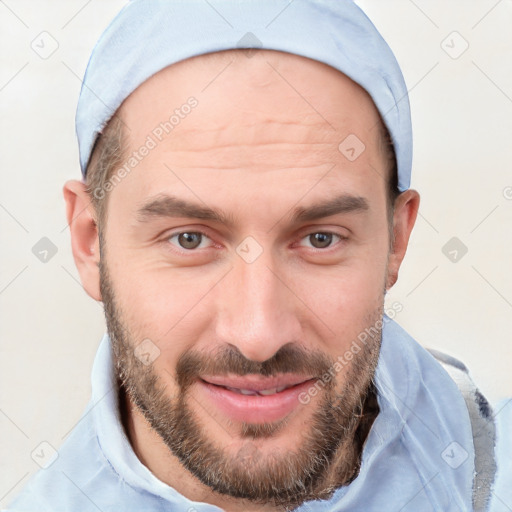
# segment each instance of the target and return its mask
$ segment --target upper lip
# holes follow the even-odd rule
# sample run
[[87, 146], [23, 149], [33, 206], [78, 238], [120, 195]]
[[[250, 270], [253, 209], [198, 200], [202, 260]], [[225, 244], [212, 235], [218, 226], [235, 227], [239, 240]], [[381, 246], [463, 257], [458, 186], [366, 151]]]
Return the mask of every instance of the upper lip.
[[266, 377], [259, 375], [233, 376], [201, 376], [201, 380], [214, 385], [239, 389], [258, 391], [284, 387], [291, 387], [313, 379], [315, 377], [295, 374], [284, 374], [271, 377]]

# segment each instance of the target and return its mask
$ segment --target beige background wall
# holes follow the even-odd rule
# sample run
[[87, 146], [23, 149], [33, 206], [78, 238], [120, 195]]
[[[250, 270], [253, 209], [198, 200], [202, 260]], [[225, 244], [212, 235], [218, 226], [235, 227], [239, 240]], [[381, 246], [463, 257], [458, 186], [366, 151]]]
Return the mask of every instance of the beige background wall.
[[[399, 282], [389, 295], [390, 301], [401, 301], [404, 309], [396, 318], [421, 344], [438, 348], [464, 360], [485, 394], [494, 402], [511, 394], [512, 260], [512, 3], [508, 0], [360, 0], [395, 52], [408, 82], [413, 114], [415, 146], [413, 184], [422, 194], [420, 213]], [[72, 258], [61, 190], [64, 180], [80, 177], [73, 122], [80, 83], [90, 51], [99, 35], [124, 0], [4, 0], [0, 2], [0, 124], [0, 222], [2, 238], [0, 257], [0, 444], [0, 506], [6, 505], [38, 467], [30, 455], [44, 440], [57, 448], [82, 414], [89, 397], [91, 364], [104, 328], [102, 308], [83, 293]], [[37, 244], [49, 251], [46, 262], [40, 261], [32, 251]]]

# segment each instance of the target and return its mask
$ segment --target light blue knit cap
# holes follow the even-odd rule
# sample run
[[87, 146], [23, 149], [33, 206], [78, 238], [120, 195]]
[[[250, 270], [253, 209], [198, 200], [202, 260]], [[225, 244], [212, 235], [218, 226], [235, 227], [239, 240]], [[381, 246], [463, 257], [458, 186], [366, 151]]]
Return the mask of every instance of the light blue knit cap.
[[84, 177], [96, 138], [122, 103], [137, 87], [154, 74], [172, 64], [197, 55], [235, 48], [263, 48], [296, 54], [325, 63], [339, 70], [361, 86], [370, 94], [393, 139], [398, 168], [398, 186], [401, 192], [409, 188], [412, 162], [412, 133], [408, 93], [401, 70], [391, 50], [370, 20], [352, 0], [132, 0], [121, 10], [102, 35], [94, 48], [87, 67], [77, 107], [76, 124], [81, 167]]

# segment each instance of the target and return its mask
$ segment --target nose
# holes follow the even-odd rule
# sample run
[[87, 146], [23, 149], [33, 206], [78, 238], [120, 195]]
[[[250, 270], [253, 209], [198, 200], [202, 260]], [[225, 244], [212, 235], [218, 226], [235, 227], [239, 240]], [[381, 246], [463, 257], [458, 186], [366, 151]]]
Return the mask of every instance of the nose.
[[277, 270], [270, 255], [263, 252], [256, 261], [249, 263], [235, 255], [233, 268], [224, 280], [218, 294], [216, 332], [219, 342], [235, 346], [246, 358], [258, 362], [262, 362], [270, 358], [285, 344], [301, 342], [300, 302], [287, 285], [285, 276]]

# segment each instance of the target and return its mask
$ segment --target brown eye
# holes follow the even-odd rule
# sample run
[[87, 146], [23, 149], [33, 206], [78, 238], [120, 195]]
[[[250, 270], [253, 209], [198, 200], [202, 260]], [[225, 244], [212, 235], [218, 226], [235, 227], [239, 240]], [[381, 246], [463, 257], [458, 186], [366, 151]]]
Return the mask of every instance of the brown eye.
[[333, 236], [331, 233], [315, 233], [310, 235], [309, 236], [309, 240], [312, 246], [316, 248], [325, 248], [332, 244]]
[[343, 239], [344, 237], [335, 233], [327, 232], [316, 232], [308, 235], [304, 237], [301, 241], [301, 245], [312, 248], [319, 249], [323, 249], [328, 248], [332, 245], [338, 241]]
[[180, 248], [190, 250], [196, 249], [204, 244], [204, 240], [209, 238], [200, 232], [181, 232], [173, 235], [169, 237], [169, 241]]
[[182, 247], [186, 249], [194, 249], [200, 245], [202, 237], [201, 233], [181, 233], [178, 237], [179, 242]]

